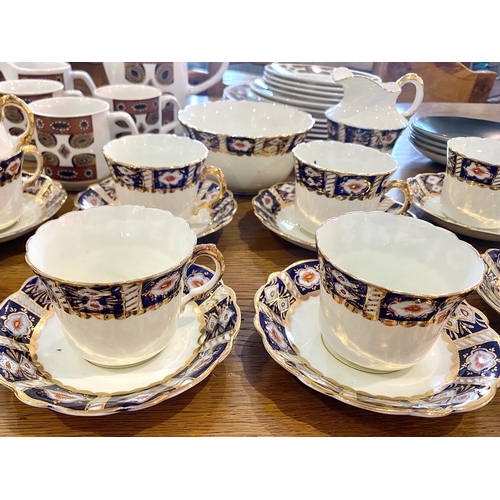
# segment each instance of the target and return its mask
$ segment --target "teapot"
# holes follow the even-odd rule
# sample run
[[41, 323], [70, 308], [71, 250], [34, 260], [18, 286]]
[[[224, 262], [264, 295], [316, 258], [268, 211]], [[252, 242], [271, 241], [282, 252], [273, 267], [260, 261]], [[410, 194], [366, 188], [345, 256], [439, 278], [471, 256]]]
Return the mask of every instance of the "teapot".
[[[375, 148], [390, 153], [400, 135], [408, 125], [409, 119], [417, 110], [423, 100], [424, 94], [424, 84], [422, 79], [414, 73], [409, 73], [401, 77], [395, 82], [380, 82], [368, 76], [353, 74], [348, 68], [340, 67], [332, 70], [332, 79], [343, 86], [344, 94], [342, 100], [325, 112], [327, 121], [328, 139], [343, 142], [355, 143]], [[404, 85], [412, 83], [416, 89], [415, 97], [408, 110], [400, 113], [396, 107], [396, 103]]]

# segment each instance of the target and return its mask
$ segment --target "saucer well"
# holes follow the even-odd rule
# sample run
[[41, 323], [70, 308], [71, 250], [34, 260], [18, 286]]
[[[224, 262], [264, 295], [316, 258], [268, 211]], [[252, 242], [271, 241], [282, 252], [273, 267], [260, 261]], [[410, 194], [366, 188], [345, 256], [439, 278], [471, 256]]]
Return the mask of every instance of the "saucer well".
[[[230, 223], [237, 209], [237, 204], [231, 191], [227, 190], [222, 200], [209, 209], [203, 208], [199, 214], [190, 218], [188, 222], [191, 228], [196, 234], [198, 238], [200, 238], [213, 233]], [[74, 202], [76, 210], [83, 210], [97, 206], [118, 204], [115, 187], [115, 182], [111, 177], [102, 182], [89, 186], [86, 190], [77, 194]], [[200, 202], [216, 195], [219, 185], [207, 180], [200, 183], [198, 190], [197, 201]]]
[[445, 173], [423, 173], [407, 179], [413, 195], [413, 204], [424, 213], [435, 223], [453, 232], [469, 237], [490, 241], [500, 241], [500, 228], [492, 229], [483, 229], [463, 224], [448, 217], [442, 212], [440, 204], [440, 196], [444, 180]]
[[[292, 182], [282, 182], [274, 185], [269, 188], [261, 190], [252, 200], [255, 215], [262, 223], [267, 228], [286, 240], [300, 247], [311, 250], [316, 251], [316, 246], [314, 235], [303, 231], [296, 220], [294, 199], [295, 201], [295, 184]], [[389, 212], [396, 212], [402, 207], [401, 203], [396, 201], [388, 196], [384, 196], [378, 205], [377, 210]], [[415, 217], [413, 213], [407, 212], [407, 215]]]
[[490, 328], [485, 316], [466, 302], [461, 303], [447, 322], [441, 335], [428, 355], [415, 366], [398, 372], [377, 374], [360, 371], [345, 365], [330, 354], [322, 342], [318, 318], [320, 279], [318, 260], [307, 260], [293, 264], [282, 271], [271, 274], [266, 283], [257, 292], [254, 300], [255, 314], [254, 323], [270, 356], [280, 365], [298, 378], [302, 383], [321, 393], [353, 406], [379, 413], [432, 417], [444, 416], [454, 412], [465, 412], [480, 408], [488, 403], [495, 395], [500, 373], [500, 336]]
[[[23, 212], [20, 220], [12, 226], [0, 231], [0, 243], [6, 242], [26, 234], [54, 216], [64, 204], [68, 195], [60, 183], [43, 174], [30, 186], [25, 188], [23, 194], [24, 201]], [[23, 173], [23, 177], [28, 175]]]
[[500, 314], [500, 249], [487, 249], [482, 256], [486, 266], [486, 272], [482, 283], [477, 290], [478, 294], [484, 299], [487, 304]]
[[[99, 367], [85, 361], [75, 353], [66, 341], [43, 284], [37, 277], [33, 277], [24, 283], [21, 289], [7, 298], [0, 307], [0, 383], [12, 390], [18, 399], [30, 406], [46, 408], [62, 413], [84, 416], [106, 415], [126, 411], [135, 411], [150, 407], [186, 391], [206, 378], [229, 354], [241, 324], [241, 315], [233, 290], [220, 281], [215, 289], [202, 299], [189, 303], [180, 317], [178, 329], [172, 341], [160, 354], [148, 361], [130, 368], [114, 369]], [[193, 265], [188, 268], [187, 288], [191, 283], [209, 280], [213, 272], [201, 266]]]

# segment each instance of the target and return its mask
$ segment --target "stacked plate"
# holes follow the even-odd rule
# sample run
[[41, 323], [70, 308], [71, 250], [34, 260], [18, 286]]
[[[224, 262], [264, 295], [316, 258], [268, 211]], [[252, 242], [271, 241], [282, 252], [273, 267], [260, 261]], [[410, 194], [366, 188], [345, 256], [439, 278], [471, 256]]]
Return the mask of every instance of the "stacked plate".
[[[334, 82], [331, 75], [334, 68], [316, 65], [285, 63], [273, 63], [265, 66], [262, 78], [257, 78], [250, 84], [250, 88], [254, 95], [258, 97], [263, 101], [273, 102], [290, 105], [309, 113], [315, 120], [315, 124], [308, 135], [308, 140], [327, 139], [327, 121], [324, 113], [330, 107], [340, 102], [343, 96], [343, 87], [339, 84]], [[352, 70], [355, 74], [368, 76], [380, 81], [379, 77], [362, 71]]]
[[415, 149], [425, 156], [434, 161], [446, 166], [447, 156], [447, 144], [448, 140], [457, 137], [471, 137], [469, 136], [500, 139], [500, 123], [485, 120], [462, 117], [442, 116], [429, 116], [416, 118], [409, 124], [409, 141]]

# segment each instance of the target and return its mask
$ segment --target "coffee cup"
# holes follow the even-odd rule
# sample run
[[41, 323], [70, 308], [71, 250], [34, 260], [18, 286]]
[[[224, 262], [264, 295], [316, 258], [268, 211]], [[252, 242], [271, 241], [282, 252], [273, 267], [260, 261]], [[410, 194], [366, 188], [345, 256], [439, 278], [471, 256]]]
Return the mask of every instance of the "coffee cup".
[[326, 220], [316, 233], [321, 278], [319, 319], [323, 342], [331, 354], [347, 364], [364, 371], [375, 372], [390, 372], [414, 366], [428, 354], [454, 310], [482, 282], [485, 269], [481, 256], [472, 246], [458, 239], [455, 234], [422, 220], [378, 211], [364, 212], [357, 211]]
[[31, 79], [37, 79], [54, 80], [63, 84], [66, 90], [74, 90], [74, 84], [75, 80], [79, 80], [83, 81], [91, 93], [95, 92], [96, 86], [91, 76], [87, 72], [79, 70], [73, 70], [70, 64], [66, 62], [0, 62], [0, 69], [6, 80]]
[[[221, 169], [205, 165], [208, 149], [201, 143], [192, 139], [168, 134], [144, 134], [142, 135], [122, 137], [109, 142], [102, 150], [116, 185], [116, 196], [120, 204], [135, 204], [167, 210], [187, 220], [204, 208], [208, 208], [219, 202], [226, 192], [226, 183]], [[209, 176], [214, 177], [219, 186], [218, 195], [197, 205], [196, 201], [199, 183]]]
[[403, 193], [404, 201], [399, 214], [405, 214], [412, 202], [411, 192], [406, 181], [391, 179], [398, 167], [396, 160], [389, 154], [373, 148], [356, 144], [331, 141], [313, 141], [297, 145], [292, 151], [295, 165], [295, 215], [298, 223], [305, 232], [314, 233], [326, 219], [352, 211], [371, 211], [376, 209], [383, 195], [393, 188], [399, 188]]
[[[175, 115], [180, 108], [179, 102], [175, 96], [170, 94], [162, 94], [160, 90], [152, 86], [142, 85], [124, 84], [122, 85], [109, 85], [98, 88], [94, 93], [94, 97], [104, 100], [109, 103], [111, 111], [123, 111], [129, 113], [136, 123], [139, 134], [158, 133], [167, 133], [175, 128], [176, 122], [172, 122], [162, 125], [162, 111], [167, 107], [173, 108]], [[127, 125], [117, 122], [113, 125], [111, 133], [111, 138], [118, 138], [124, 135], [130, 135]]]
[[[26, 261], [45, 286], [63, 332], [70, 346], [81, 356], [92, 363], [110, 368], [130, 366], [147, 361], [164, 349], [175, 335], [180, 314], [190, 301], [207, 293], [217, 284], [224, 270], [224, 258], [214, 244], [196, 245], [196, 235], [185, 220], [174, 216], [167, 211], [151, 208], [127, 205], [96, 207], [90, 210], [70, 212], [39, 227], [27, 243]], [[215, 267], [213, 278], [185, 293], [186, 271], [195, 260], [202, 256], [211, 258]]]
[[[0, 97], [0, 118], [2, 118], [7, 109], [14, 106], [27, 123], [27, 129], [18, 137], [12, 137], [0, 122], [0, 231], [13, 225], [21, 218], [24, 206], [23, 189], [38, 179], [42, 170], [43, 160], [36, 147], [30, 144], [34, 129], [34, 121], [32, 113], [26, 104], [16, 96], [8, 94]], [[24, 158], [26, 154], [34, 155], [36, 162], [35, 171], [23, 178], [22, 173]]]
[[[64, 84], [54, 80], [32, 79], [24, 79], [22, 80], [11, 80], [0, 82], [0, 95], [14, 95], [20, 98], [27, 104], [42, 99], [54, 97], [73, 96], [82, 96], [82, 92], [78, 90], [64, 90]], [[19, 109], [13, 106], [8, 106], [5, 110], [5, 115], [4, 122], [6, 127], [11, 135], [16, 136], [21, 134], [27, 129], [27, 121], [25, 116], [21, 113]]]
[[482, 229], [495, 229], [500, 227], [500, 140], [476, 137], [458, 137], [449, 140], [447, 144], [447, 165], [440, 198], [441, 208], [444, 214], [460, 223]]
[[34, 115], [36, 131], [35, 139], [38, 150], [43, 154], [45, 173], [62, 184], [68, 190], [77, 190], [86, 188], [89, 184], [99, 181], [109, 176], [109, 170], [102, 154], [102, 149], [105, 144], [110, 141], [110, 130], [115, 121], [122, 121], [127, 124], [132, 134], [138, 135], [137, 128], [129, 113], [110, 111], [108, 103], [98, 99], [83, 97], [62, 97], [45, 99], [33, 102], [29, 105]]

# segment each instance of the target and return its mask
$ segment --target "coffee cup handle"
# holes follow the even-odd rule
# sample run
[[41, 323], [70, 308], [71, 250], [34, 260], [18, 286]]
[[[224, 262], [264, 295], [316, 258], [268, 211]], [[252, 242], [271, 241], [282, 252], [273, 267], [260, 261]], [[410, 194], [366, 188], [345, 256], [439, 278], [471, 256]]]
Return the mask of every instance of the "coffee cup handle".
[[413, 199], [411, 191], [409, 186], [407, 182], [403, 180], [399, 180], [391, 180], [386, 186], [384, 192], [385, 193], [394, 188], [398, 188], [402, 191], [404, 196], [404, 200], [403, 205], [400, 211], [395, 214], [398, 215], [405, 215], [412, 203]]
[[0, 121], [3, 121], [3, 111], [5, 106], [11, 105], [20, 108], [23, 113], [26, 116], [28, 125], [25, 132], [19, 136], [15, 149], [18, 151], [25, 145], [30, 145], [32, 142], [32, 138], [35, 128], [34, 117], [32, 112], [25, 102], [16, 96], [8, 93], [0, 98]]
[[210, 208], [223, 199], [224, 196], [227, 190], [227, 184], [222, 170], [216, 167], [210, 166], [205, 166], [200, 176], [199, 181], [200, 182], [204, 181], [207, 177], [211, 175], [217, 179], [219, 187], [219, 192], [217, 197], [211, 200], [205, 201], [201, 203], [195, 208], [194, 215], [197, 215], [201, 209], [206, 208]]
[[40, 176], [42, 172], [43, 164], [43, 157], [42, 155], [35, 146], [30, 144], [23, 146], [24, 154], [31, 154], [35, 156], [36, 162], [37, 164], [35, 172], [30, 175], [26, 178], [22, 182], [23, 189], [27, 187], [36, 181]]
[[72, 96], [77, 97], [82, 97], [83, 95], [83, 93], [79, 90], [65, 90], [61, 92], [64, 97]]
[[411, 117], [417, 110], [423, 100], [424, 94], [424, 83], [421, 77], [414, 73], [408, 73], [397, 80], [396, 84], [402, 88], [405, 85], [409, 83], [413, 84], [415, 86], [416, 92], [414, 100], [409, 109], [405, 112], [401, 113], [402, 116], [407, 119]]
[[207, 293], [216, 286], [224, 272], [225, 266], [224, 257], [215, 244], [208, 243], [210, 244], [204, 244], [196, 245], [192, 255], [185, 267], [184, 276], [184, 284], [186, 281], [186, 272], [189, 267], [195, 260], [201, 256], [207, 256], [211, 258], [215, 265], [215, 270], [211, 279], [206, 283], [198, 287], [193, 288], [185, 295], [181, 298], [181, 314], [188, 302]]
[[121, 111], [111, 111], [108, 115], [108, 123], [111, 127], [111, 124], [119, 120], [123, 120], [129, 127], [132, 135], [139, 135], [138, 129], [136, 124], [129, 113]]
[[77, 80], [82, 80], [88, 88], [93, 96], [97, 88], [92, 78], [88, 72], [80, 70], [72, 70], [70, 73], [70, 78], [72, 81], [74, 87], [74, 81]]
[[[174, 106], [174, 117], [177, 117], [178, 112], [180, 109], [180, 104], [178, 100], [174, 95], [170, 94], [162, 94], [160, 97], [160, 121], [161, 119], [161, 114], [164, 108], [167, 103], [172, 102]], [[179, 123], [176, 118], [171, 122], [160, 126], [161, 133], [167, 133], [174, 129]]]

